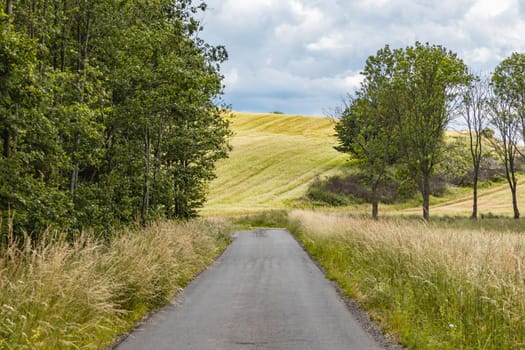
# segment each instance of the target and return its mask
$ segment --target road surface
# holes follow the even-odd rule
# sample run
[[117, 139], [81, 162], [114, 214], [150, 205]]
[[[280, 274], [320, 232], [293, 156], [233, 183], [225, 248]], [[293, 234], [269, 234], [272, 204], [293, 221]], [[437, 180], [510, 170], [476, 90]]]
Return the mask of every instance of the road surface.
[[218, 261], [191, 283], [175, 300], [175, 304], [165, 308], [150, 318], [119, 345], [117, 350], [257, 350], [261, 349], [274, 350], [351, 350], [384, 349], [362, 327], [349, 311], [332, 285], [288, 232], [284, 230], [274, 229], [235, 233], [233, 242]]

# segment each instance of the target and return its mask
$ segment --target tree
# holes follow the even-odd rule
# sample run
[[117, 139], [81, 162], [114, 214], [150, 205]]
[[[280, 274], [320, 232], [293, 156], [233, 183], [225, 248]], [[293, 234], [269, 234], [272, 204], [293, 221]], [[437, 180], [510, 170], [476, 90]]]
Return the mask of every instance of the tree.
[[508, 100], [506, 103], [511, 107], [519, 119], [522, 139], [525, 141], [525, 54], [521, 53], [514, 53], [510, 56], [499, 63], [494, 72], [491, 80], [494, 92], [499, 98], [504, 98]]
[[398, 155], [397, 146], [398, 141], [396, 122], [392, 110], [392, 96], [393, 58], [392, 51], [387, 46], [377, 52], [376, 56], [372, 56], [368, 58], [363, 72], [364, 80], [356, 94], [356, 98], [349, 101], [344, 109], [339, 114], [339, 119], [335, 127], [337, 137], [339, 141], [338, 151], [349, 153], [357, 160], [357, 164], [366, 179], [366, 184], [370, 190], [370, 197], [372, 205], [372, 217], [377, 220], [378, 214], [378, 205], [380, 198], [379, 188], [388, 171], [389, 167], [395, 163]]
[[[55, 140], [58, 136], [52, 120], [45, 113], [47, 99], [44, 92], [48, 87], [38, 74], [39, 62], [34, 40], [25, 33], [17, 31], [11, 2], [6, 5], [7, 13], [0, 9], [0, 136], [2, 141], [0, 145], [0, 220], [4, 224], [14, 217], [16, 228], [23, 227], [30, 232], [34, 229], [41, 229], [53, 222], [64, 223], [67, 219], [66, 213], [69, 208], [69, 202], [59, 191], [60, 179], [59, 169], [53, 165], [63, 161], [62, 150]], [[0, 234], [4, 230], [0, 226]]]
[[197, 18], [207, 5], [190, 0], [126, 1], [98, 0], [33, 0], [1, 2], [0, 20], [0, 215], [16, 211], [14, 227], [17, 233], [28, 231], [38, 232], [52, 224], [74, 231], [90, 227], [107, 231], [114, 225], [124, 224], [139, 218], [144, 223], [158, 216], [184, 218], [193, 216], [205, 199], [207, 182], [213, 177], [215, 161], [228, 155], [228, 123], [219, 104], [223, 90], [220, 66], [228, 57], [222, 46], [211, 46], [197, 36], [202, 27]]
[[462, 116], [467, 125], [469, 134], [469, 146], [472, 163], [473, 175], [473, 202], [471, 218], [476, 219], [478, 215], [478, 183], [480, 167], [482, 158], [483, 136], [483, 131], [488, 127], [490, 108], [489, 102], [491, 97], [491, 88], [488, 79], [475, 77], [465, 89], [462, 98]]
[[490, 123], [495, 129], [496, 133], [489, 140], [498, 154], [501, 158], [504, 164], [505, 170], [505, 175], [512, 195], [513, 215], [514, 219], [519, 219], [520, 215], [517, 203], [517, 184], [516, 171], [517, 173], [516, 157], [518, 153], [518, 143], [520, 139], [520, 133], [521, 123], [519, 118], [513, 109], [510, 99], [500, 96], [496, 96], [490, 101], [491, 113]]
[[401, 145], [406, 164], [423, 197], [423, 218], [429, 220], [430, 179], [435, 165], [440, 159], [444, 143], [443, 137], [445, 129], [451, 118], [451, 110], [457, 105], [458, 87], [467, 83], [468, 79], [467, 67], [457, 55], [441, 46], [416, 43], [415, 46], [404, 49], [395, 50], [395, 71], [394, 86], [396, 91], [398, 124], [400, 132]]

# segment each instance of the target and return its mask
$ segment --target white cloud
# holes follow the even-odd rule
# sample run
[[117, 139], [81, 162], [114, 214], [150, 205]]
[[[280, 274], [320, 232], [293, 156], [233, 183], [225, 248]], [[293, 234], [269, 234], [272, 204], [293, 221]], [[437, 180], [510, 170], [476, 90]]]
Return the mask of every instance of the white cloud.
[[464, 51], [464, 57], [465, 61], [471, 64], [476, 64], [485, 65], [490, 62], [499, 61], [503, 59], [503, 57], [500, 57], [498, 53], [491, 49], [486, 47], [480, 47], [470, 50]]
[[239, 80], [239, 76], [238, 72], [236, 68], [231, 68], [223, 75], [225, 75], [224, 84], [229, 87], [231, 88], [235, 86]]
[[352, 91], [357, 90], [360, 86], [360, 85], [363, 80], [363, 76], [359, 73], [349, 73], [349, 74], [345, 76], [342, 80], [342, 87], [347, 91]]
[[517, 7], [517, 3], [516, 0], [477, 0], [473, 5], [466, 15], [466, 19], [484, 19], [494, 17], [500, 15], [506, 11]]
[[334, 51], [342, 49], [345, 45], [344, 39], [342, 35], [338, 33], [334, 33], [336, 34], [331, 34], [323, 36], [315, 42], [310, 43], [306, 45], [307, 49], [313, 51]]
[[223, 67], [227, 86], [225, 100], [238, 109], [258, 111], [280, 110], [291, 113], [316, 114], [341, 102], [341, 98], [358, 87], [361, 80], [359, 72], [363, 67], [367, 57], [388, 44], [394, 48], [413, 45], [416, 40], [433, 44], [440, 44], [458, 53], [474, 71], [490, 71], [503, 59], [515, 51], [525, 51], [523, 36], [525, 32], [525, 7], [522, 0], [395, 0], [341, 0], [331, 1], [309, 0], [208, 0], [209, 9], [203, 18], [204, 30], [201, 37], [213, 44], [225, 44], [230, 54], [230, 59]]

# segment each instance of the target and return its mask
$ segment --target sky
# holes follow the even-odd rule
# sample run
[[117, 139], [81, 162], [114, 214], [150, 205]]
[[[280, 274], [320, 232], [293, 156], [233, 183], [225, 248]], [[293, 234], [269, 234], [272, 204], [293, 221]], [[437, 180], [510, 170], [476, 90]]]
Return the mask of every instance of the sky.
[[199, 36], [212, 45], [225, 45], [230, 59], [222, 66], [225, 88], [224, 100], [236, 111], [251, 112], [281, 112], [291, 114], [325, 116], [342, 104], [344, 97], [358, 89], [365, 60], [387, 44], [392, 48], [403, 48], [417, 42], [439, 44], [457, 53], [474, 72], [490, 72], [512, 52], [525, 52], [525, 0], [295, 0], [207, 0], [208, 10], [200, 17], [204, 29]]

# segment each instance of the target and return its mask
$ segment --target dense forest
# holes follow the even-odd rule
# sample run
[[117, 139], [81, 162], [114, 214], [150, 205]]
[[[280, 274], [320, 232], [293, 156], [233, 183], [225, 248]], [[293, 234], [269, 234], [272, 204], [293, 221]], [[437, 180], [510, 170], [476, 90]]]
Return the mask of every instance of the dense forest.
[[224, 47], [210, 45], [198, 37], [201, 27], [197, 18], [206, 8], [204, 2], [196, 6], [191, 0], [2, 0], [0, 5], [0, 233], [5, 237], [8, 232], [36, 234], [49, 227], [76, 232], [88, 228], [107, 233], [113, 226], [134, 221], [144, 223], [153, 218], [163, 217], [185, 219], [193, 216], [204, 201], [207, 182], [213, 178], [215, 161], [227, 156], [229, 131], [222, 109], [222, 78], [219, 65], [228, 58]]

